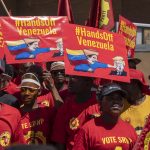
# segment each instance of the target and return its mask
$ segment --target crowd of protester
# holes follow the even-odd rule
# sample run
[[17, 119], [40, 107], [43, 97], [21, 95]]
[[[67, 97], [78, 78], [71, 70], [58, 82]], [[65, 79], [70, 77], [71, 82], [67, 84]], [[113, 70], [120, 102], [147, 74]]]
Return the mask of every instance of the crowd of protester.
[[136, 69], [136, 65], [141, 61], [138, 59], [134, 58], [128, 60], [129, 65], [130, 83], [121, 82], [103, 79], [95, 79], [97, 78], [69, 75], [65, 75], [65, 63], [60, 61], [47, 63], [47, 67], [45, 68], [39, 63], [32, 63], [9, 65], [3, 60], [1, 60], [0, 67], [0, 146], [0, 150], [3, 149], [9, 150], [34, 149], [39, 150], [43, 149], [60, 150], [131, 150], [150, 149], [149, 144], [145, 145], [145, 138], [149, 132], [148, 128], [144, 128], [150, 125], [150, 121], [149, 117], [150, 111], [149, 107], [150, 105], [150, 92], [149, 87], [144, 78], [144, 74], [140, 71]]

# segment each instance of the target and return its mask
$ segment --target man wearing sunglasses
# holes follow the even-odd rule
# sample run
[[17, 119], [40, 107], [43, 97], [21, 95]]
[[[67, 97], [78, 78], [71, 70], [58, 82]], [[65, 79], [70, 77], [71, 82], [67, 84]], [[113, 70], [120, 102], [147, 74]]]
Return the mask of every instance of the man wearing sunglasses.
[[68, 89], [66, 80], [65, 69], [64, 62], [59, 61], [57, 62], [53, 62], [51, 65], [50, 72], [51, 70], [52, 77], [54, 81], [56, 87], [59, 92], [67, 89], [67, 87]]

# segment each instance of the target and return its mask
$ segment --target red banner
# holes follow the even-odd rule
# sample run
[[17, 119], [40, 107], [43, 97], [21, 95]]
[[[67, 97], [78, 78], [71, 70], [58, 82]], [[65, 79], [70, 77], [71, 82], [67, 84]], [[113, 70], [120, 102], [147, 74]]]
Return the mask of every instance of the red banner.
[[88, 26], [94, 27], [107, 30], [111, 30], [114, 26], [114, 17], [113, 13], [112, 0], [92, 0], [91, 2], [91, 6], [90, 10], [89, 17], [86, 24]]
[[58, 10], [57, 15], [60, 16], [67, 16], [70, 23], [74, 23], [74, 18], [72, 12], [71, 4], [70, 0], [59, 0], [58, 3]]
[[130, 58], [134, 58], [134, 54], [136, 43], [136, 36], [137, 28], [132, 22], [121, 16], [119, 18], [119, 24], [118, 33], [122, 34], [125, 38], [125, 40], [128, 56]]
[[75, 25], [67, 24], [62, 26], [64, 41], [64, 52], [65, 60], [66, 74], [83, 76], [96, 77], [104, 78], [109, 79], [127, 82], [129, 82], [129, 73], [128, 66], [126, 49], [123, 36], [119, 34], [101, 30], [95, 28]]
[[94, 27], [99, 28], [99, 21], [101, 13], [101, 0], [92, 0], [90, 6], [90, 10], [88, 19], [86, 23], [84, 24], [91, 27]]
[[37, 16], [39, 17], [10, 17], [12, 18], [6, 17], [0, 17], [0, 20], [2, 24], [2, 31], [4, 38], [5, 44], [4, 48], [6, 56], [6, 59], [7, 63], [16, 63], [35, 62], [43, 62], [52, 61], [63, 60], [63, 46], [61, 28], [61, 24], [64, 23], [68, 23], [68, 21], [67, 17], [49, 17], [45, 16], [41, 17]]
[[107, 30], [111, 30], [114, 26], [114, 17], [113, 13], [112, 0], [101, 0], [101, 14], [99, 24], [99, 28]]

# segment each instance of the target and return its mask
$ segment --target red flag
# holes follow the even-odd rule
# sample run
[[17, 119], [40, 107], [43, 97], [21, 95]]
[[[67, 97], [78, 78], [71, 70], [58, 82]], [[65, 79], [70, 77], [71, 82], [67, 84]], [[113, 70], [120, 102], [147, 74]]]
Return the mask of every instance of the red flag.
[[60, 16], [67, 16], [70, 23], [74, 23], [74, 20], [72, 12], [71, 4], [70, 0], [59, 0], [58, 3], [58, 10], [57, 15]]
[[101, 0], [92, 0], [91, 2], [91, 6], [90, 10], [89, 17], [86, 24], [87, 26], [96, 27], [98, 28], [98, 22], [100, 18], [100, 6]]
[[101, 15], [99, 23], [99, 28], [103, 29], [110, 30], [114, 27], [114, 18], [112, 4], [112, 0], [101, 0]]
[[103, 29], [107, 30], [111, 30], [114, 26], [114, 20], [113, 11], [112, 4], [112, 0], [93, 0], [91, 6], [89, 17], [87, 24], [89, 26], [90, 26]]

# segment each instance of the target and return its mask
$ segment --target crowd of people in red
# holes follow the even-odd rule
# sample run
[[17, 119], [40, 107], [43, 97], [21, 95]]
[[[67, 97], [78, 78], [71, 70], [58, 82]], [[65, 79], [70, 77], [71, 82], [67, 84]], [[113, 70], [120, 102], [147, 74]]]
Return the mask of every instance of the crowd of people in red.
[[31, 149], [29, 146], [33, 147], [38, 150], [37, 145], [43, 145], [40, 149], [77, 150], [139, 150], [142, 148], [147, 150], [150, 148], [149, 143], [149, 125], [150, 119], [149, 115], [150, 111], [149, 107], [150, 105], [149, 87], [145, 80], [142, 72], [136, 69], [136, 65], [141, 62], [134, 58], [128, 60], [129, 64], [131, 82], [129, 83], [114, 81], [103, 79], [97, 79], [89, 77], [75, 76], [69, 76], [65, 74], [65, 66], [64, 62], [57, 62], [47, 63], [47, 68], [43, 69], [40, 64], [30, 63], [15, 65], [7, 65], [4, 60], [1, 60], [0, 71], [0, 149]]

